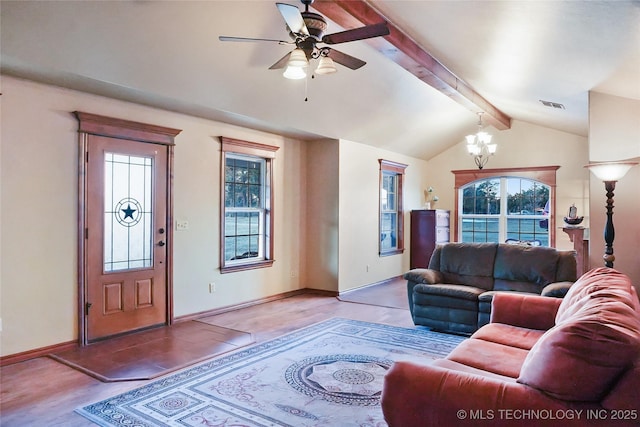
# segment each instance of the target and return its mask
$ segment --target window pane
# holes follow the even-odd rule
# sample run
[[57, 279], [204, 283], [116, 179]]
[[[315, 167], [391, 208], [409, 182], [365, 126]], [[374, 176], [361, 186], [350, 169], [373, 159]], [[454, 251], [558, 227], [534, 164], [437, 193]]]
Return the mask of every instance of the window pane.
[[247, 194], [247, 186], [242, 184], [234, 184], [234, 202], [233, 207], [248, 207]]
[[225, 214], [225, 237], [231, 236], [235, 236], [237, 234], [236, 229], [236, 215], [230, 213], [226, 213], [228, 214]]
[[497, 178], [473, 183], [463, 189], [463, 198], [462, 202], [463, 208], [463, 214], [500, 214], [500, 182]]
[[232, 184], [225, 184], [225, 207], [230, 207], [234, 206], [234, 185]]
[[507, 192], [508, 201], [507, 205], [509, 214], [522, 215], [543, 215], [545, 211], [545, 206], [549, 198], [549, 187], [532, 180], [517, 178], [507, 178], [507, 182], [508, 194]]
[[234, 159], [228, 159], [225, 168], [225, 181], [226, 183], [233, 182], [234, 178], [234, 168], [233, 166], [235, 162]]
[[262, 213], [258, 211], [251, 212], [243, 211], [238, 212], [228, 211], [225, 215], [225, 260], [237, 260], [257, 257], [261, 256], [261, 251], [259, 246], [261, 229], [260, 224], [263, 217]]
[[251, 168], [249, 171], [249, 183], [254, 184], [260, 184], [261, 180], [261, 173], [260, 169], [259, 164], [253, 163]]
[[260, 230], [259, 217], [258, 215], [254, 215], [249, 218], [249, 227], [248, 234], [253, 235], [258, 235]]
[[381, 249], [388, 250], [395, 249], [397, 246], [397, 213], [386, 213], [382, 214], [381, 219]]
[[236, 241], [235, 237], [225, 237], [224, 241], [225, 243], [225, 260], [229, 260], [235, 257], [236, 251], [235, 243]]
[[254, 208], [258, 208], [261, 207], [261, 197], [262, 187], [259, 185], [249, 185], [248, 189], [249, 191], [249, 206]]
[[151, 158], [145, 157], [123, 155], [112, 153], [105, 153], [104, 200], [104, 253], [103, 260], [105, 272], [129, 269], [150, 267], [152, 263], [152, 190], [153, 186], [152, 179], [153, 164]]
[[507, 222], [507, 238], [510, 239], [532, 243], [536, 245], [547, 246], [549, 245], [548, 231], [545, 227], [544, 220], [536, 219], [529, 219], [509, 218]]
[[498, 242], [499, 238], [499, 218], [464, 218], [462, 221], [462, 242]]
[[390, 210], [396, 210], [396, 199], [395, 194], [391, 193], [388, 193], [387, 196], [387, 208]]
[[381, 194], [381, 207], [382, 211], [397, 211], [397, 200], [396, 196], [397, 182], [397, 175], [387, 172], [383, 172], [383, 176]]

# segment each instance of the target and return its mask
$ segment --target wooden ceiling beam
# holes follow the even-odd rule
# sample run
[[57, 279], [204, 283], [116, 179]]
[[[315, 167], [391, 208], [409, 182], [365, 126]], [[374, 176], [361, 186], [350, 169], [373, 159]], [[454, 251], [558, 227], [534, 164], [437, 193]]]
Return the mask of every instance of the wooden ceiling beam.
[[441, 63], [367, 2], [363, 0], [315, 0], [311, 6], [320, 13], [345, 29], [355, 28], [360, 26], [375, 24], [386, 21], [390, 30], [390, 35], [366, 40], [379, 51], [414, 75], [421, 80], [470, 110], [476, 112], [484, 111], [483, 122], [501, 130], [505, 130], [511, 128], [511, 118], [499, 110], [467, 84], [456, 76]]

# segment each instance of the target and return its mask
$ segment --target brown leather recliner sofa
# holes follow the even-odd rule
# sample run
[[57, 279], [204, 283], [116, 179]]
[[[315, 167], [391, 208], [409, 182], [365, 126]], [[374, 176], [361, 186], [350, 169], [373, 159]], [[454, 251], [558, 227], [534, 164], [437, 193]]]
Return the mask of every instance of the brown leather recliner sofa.
[[428, 269], [413, 269], [403, 276], [407, 281], [407, 291], [410, 310], [414, 324], [426, 326], [438, 331], [466, 334], [472, 333], [489, 322], [492, 298], [499, 291], [520, 292], [551, 297], [563, 297], [577, 278], [575, 251], [559, 251], [554, 248], [492, 243], [449, 243], [437, 246], [430, 260]]
[[396, 362], [386, 374], [381, 399], [383, 413], [389, 427], [542, 426], [578, 427], [593, 426], [640, 426], [640, 303], [629, 278], [615, 270], [603, 267], [589, 271], [573, 285], [564, 299], [550, 298], [525, 294], [501, 293], [494, 296], [491, 321], [454, 349], [446, 358], [421, 364], [407, 361]]

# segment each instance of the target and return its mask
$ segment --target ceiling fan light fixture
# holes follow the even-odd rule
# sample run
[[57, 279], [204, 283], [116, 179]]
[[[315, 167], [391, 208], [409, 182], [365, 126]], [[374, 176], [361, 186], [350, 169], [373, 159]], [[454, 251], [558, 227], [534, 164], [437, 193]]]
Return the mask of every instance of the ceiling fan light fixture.
[[289, 67], [295, 67], [302, 68], [307, 67], [309, 63], [305, 53], [302, 49], [296, 47], [290, 54], [289, 59], [287, 65]]
[[285, 78], [293, 80], [297, 80], [306, 78], [306, 72], [303, 67], [295, 66], [287, 66], [283, 74]]
[[337, 72], [334, 62], [330, 57], [326, 56], [322, 56], [319, 61], [318, 67], [316, 68], [315, 73], [321, 75], [329, 74]]

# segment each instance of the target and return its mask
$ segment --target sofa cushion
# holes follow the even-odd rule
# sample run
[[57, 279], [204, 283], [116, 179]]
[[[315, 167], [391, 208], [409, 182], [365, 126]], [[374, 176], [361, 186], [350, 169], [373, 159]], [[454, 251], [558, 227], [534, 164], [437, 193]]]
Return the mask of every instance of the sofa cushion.
[[494, 290], [510, 290], [528, 292], [540, 294], [543, 287], [550, 283], [555, 281], [556, 271], [559, 255], [557, 249], [546, 247], [534, 247], [515, 245], [499, 245], [496, 255], [494, 273], [495, 282]]
[[514, 377], [509, 377], [493, 373], [485, 370], [479, 369], [447, 359], [438, 359], [428, 363], [432, 366], [435, 366], [449, 370], [467, 373], [477, 376], [485, 377], [505, 382], [512, 383], [516, 381]]
[[474, 301], [476, 308], [479, 295], [485, 292], [483, 289], [477, 288], [471, 286], [451, 284], [441, 284], [429, 285], [419, 284], [414, 287], [414, 294], [426, 294], [437, 295], [461, 299]]
[[555, 398], [572, 401], [600, 401], [622, 373], [632, 365], [640, 353], [640, 318], [636, 312], [629, 278], [613, 269], [597, 268], [583, 275], [571, 288], [561, 304], [556, 317], [556, 326], [546, 332], [531, 349], [522, 367], [518, 382], [537, 388]]
[[532, 329], [497, 323], [491, 323], [484, 326], [474, 333], [471, 338], [484, 340], [522, 349], [526, 350], [530, 350], [545, 332], [540, 330]]
[[564, 298], [570, 288], [573, 284], [575, 280], [573, 281], [561, 281], [552, 283], [544, 287], [541, 292], [541, 296], [560, 298]]
[[568, 291], [558, 309], [556, 316], [556, 325], [564, 321], [571, 318], [586, 306], [592, 306], [594, 301], [618, 301], [627, 305], [633, 310], [637, 311], [638, 301], [633, 287], [629, 279], [624, 275], [616, 270], [604, 267], [600, 267], [591, 270], [580, 277]]
[[464, 341], [455, 348], [446, 358], [446, 359], [478, 369], [490, 372], [496, 374], [513, 378], [517, 378], [520, 372], [522, 364], [527, 356], [528, 351], [514, 347], [480, 339], [475, 339], [471, 338]]
[[572, 283], [576, 281], [578, 277], [577, 266], [577, 255], [576, 251], [572, 250], [568, 250], [566, 251], [559, 251], [558, 254], [559, 255], [555, 279], [556, 282], [561, 282], [566, 281]]
[[629, 410], [635, 411], [640, 418], [640, 359], [635, 362], [634, 367], [626, 371], [602, 402], [602, 406], [607, 409], [614, 411]]
[[[472, 324], [477, 328], [478, 297], [484, 290], [470, 286], [441, 284], [431, 285], [419, 284], [413, 287], [412, 299], [414, 303], [414, 308], [412, 312], [414, 317], [427, 318], [449, 322]], [[436, 327], [430, 324], [426, 326]], [[441, 331], [441, 325], [437, 327]]]
[[489, 290], [493, 289], [493, 281], [494, 265], [498, 244], [494, 243], [449, 243], [442, 246], [440, 251], [439, 268], [443, 275], [443, 282], [448, 283], [467, 285]]
[[481, 294], [478, 298], [479, 302], [479, 311], [486, 313], [491, 313], [493, 298], [497, 292], [505, 293], [516, 293], [519, 295], [538, 295], [538, 294], [526, 292], [506, 291], [486, 291]]
[[427, 284], [440, 283], [442, 282], [442, 275], [439, 271], [435, 270], [427, 269], [413, 269], [403, 275], [403, 278], [410, 282]]

